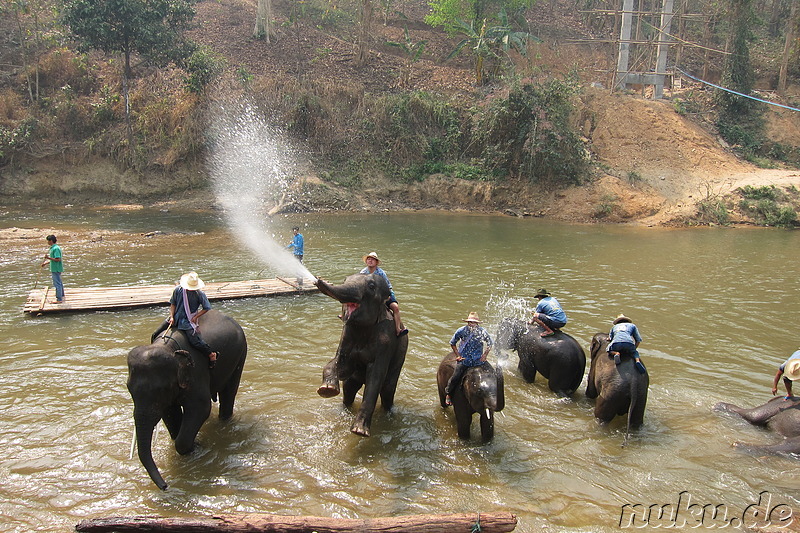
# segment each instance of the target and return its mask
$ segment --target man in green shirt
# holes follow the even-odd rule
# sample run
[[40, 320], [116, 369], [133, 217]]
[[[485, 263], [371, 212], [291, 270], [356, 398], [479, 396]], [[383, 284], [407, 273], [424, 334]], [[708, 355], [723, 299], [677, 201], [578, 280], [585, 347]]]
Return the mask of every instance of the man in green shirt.
[[57, 240], [56, 235], [49, 235], [45, 238], [50, 246], [48, 253], [44, 255], [44, 260], [41, 266], [44, 267], [49, 264], [53, 282], [56, 293], [56, 303], [64, 303], [64, 289], [61, 276], [64, 269], [62, 257], [62, 249], [56, 244]]

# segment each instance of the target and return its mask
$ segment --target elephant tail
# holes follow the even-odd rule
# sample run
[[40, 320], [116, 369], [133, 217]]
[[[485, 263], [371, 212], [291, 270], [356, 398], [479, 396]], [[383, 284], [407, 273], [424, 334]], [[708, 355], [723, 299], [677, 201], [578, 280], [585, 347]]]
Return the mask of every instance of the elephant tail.
[[631, 396], [627, 415], [626, 430], [625, 437], [623, 441], [622, 447], [626, 446], [629, 439], [630, 429], [635, 422], [633, 418], [637, 412], [638, 405], [641, 400], [639, 389], [641, 385], [638, 379], [633, 379], [631, 382], [630, 392]]

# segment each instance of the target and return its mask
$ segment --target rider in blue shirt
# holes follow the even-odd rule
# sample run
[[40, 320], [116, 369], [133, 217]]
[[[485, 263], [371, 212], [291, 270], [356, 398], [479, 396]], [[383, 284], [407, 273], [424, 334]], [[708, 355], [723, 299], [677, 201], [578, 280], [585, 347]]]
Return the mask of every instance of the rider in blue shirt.
[[545, 289], [540, 289], [534, 297], [539, 299], [530, 323], [539, 325], [545, 330], [541, 334], [542, 337], [547, 337], [555, 334], [555, 330], [559, 330], [567, 324], [567, 317], [558, 301]]
[[637, 349], [642, 340], [637, 327], [630, 319], [621, 313], [613, 322], [609, 335], [609, 342], [608, 349], [609, 355], [613, 357], [616, 364], [620, 364], [621, 360], [619, 355], [627, 355], [633, 358], [636, 369], [641, 373], [645, 373], [645, 368], [640, 359], [639, 354]]
[[457, 363], [453, 374], [450, 378], [445, 388], [446, 397], [445, 402], [447, 406], [452, 404], [450, 395], [453, 388], [459, 386], [466, 370], [471, 367], [484, 365], [493, 344], [491, 337], [484, 327], [479, 326], [480, 320], [476, 312], [470, 312], [467, 319], [462, 320], [468, 324], [458, 329], [454, 334], [450, 342], [451, 347], [456, 356]]
[[396, 333], [398, 337], [408, 334], [408, 329], [405, 328], [400, 317], [399, 305], [396, 298], [391, 284], [385, 271], [378, 266], [381, 262], [376, 253], [377, 252], [371, 252], [362, 258], [366, 266], [359, 272], [362, 274], [377, 274], [385, 279], [390, 290], [390, 296], [387, 305], [392, 312], [395, 325]]

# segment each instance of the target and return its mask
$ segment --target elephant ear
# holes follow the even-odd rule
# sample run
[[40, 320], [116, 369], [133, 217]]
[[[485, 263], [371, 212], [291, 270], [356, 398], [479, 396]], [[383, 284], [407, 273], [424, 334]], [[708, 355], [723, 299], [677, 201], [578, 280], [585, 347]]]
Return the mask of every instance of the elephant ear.
[[180, 388], [184, 389], [188, 387], [190, 378], [190, 368], [194, 368], [194, 363], [189, 352], [185, 350], [175, 350], [174, 355], [178, 363], [178, 384]]

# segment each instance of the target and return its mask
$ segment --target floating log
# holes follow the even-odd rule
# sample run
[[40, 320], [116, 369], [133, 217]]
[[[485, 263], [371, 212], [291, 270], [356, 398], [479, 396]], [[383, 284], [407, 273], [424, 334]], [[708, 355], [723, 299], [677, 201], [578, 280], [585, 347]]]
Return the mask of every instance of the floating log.
[[89, 519], [76, 524], [76, 531], [91, 533], [165, 532], [196, 533], [212, 533], [216, 532], [233, 533], [311, 533], [431, 533], [480, 531], [484, 533], [498, 533], [514, 531], [517, 523], [517, 517], [511, 513], [465, 513], [445, 515], [414, 515], [368, 519], [344, 519], [308, 516], [285, 516], [266, 514], [216, 515], [206, 518], [117, 517]]
[[[143, 286], [92, 287], [87, 288], [73, 287], [65, 287], [65, 302], [60, 304], [55, 302], [55, 294], [51, 287], [31, 290], [23, 307], [23, 312], [38, 315], [49, 313], [57, 313], [131, 308], [161, 305], [166, 307], [175, 285], [151, 285]], [[270, 279], [206, 283], [204, 290], [210, 301], [254, 297], [273, 296], [319, 292], [312, 279], [303, 279], [301, 284], [297, 278], [276, 278]]]

